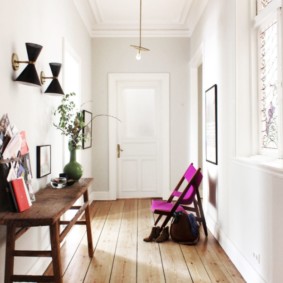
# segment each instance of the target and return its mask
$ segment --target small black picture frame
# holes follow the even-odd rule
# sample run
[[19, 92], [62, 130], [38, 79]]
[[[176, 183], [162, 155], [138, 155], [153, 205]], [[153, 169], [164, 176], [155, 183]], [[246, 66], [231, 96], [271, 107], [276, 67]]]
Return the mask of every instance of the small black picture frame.
[[217, 86], [216, 84], [211, 87], [205, 91], [205, 137], [206, 157], [206, 161], [217, 165], [218, 163], [218, 133], [217, 126], [218, 128], [217, 121]]
[[84, 149], [91, 148], [92, 146], [92, 114], [90, 111], [84, 110], [82, 111], [83, 115], [83, 119], [85, 126], [83, 129], [83, 133], [82, 148]]
[[36, 147], [37, 167], [37, 178], [40, 178], [48, 175], [51, 174], [51, 145], [41, 145]]

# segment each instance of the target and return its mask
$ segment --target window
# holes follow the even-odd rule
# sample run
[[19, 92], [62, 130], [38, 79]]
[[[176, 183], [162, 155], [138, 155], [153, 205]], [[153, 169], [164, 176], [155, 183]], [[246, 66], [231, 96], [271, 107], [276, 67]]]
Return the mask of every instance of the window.
[[273, 1], [271, 0], [257, 0], [257, 14], [261, 13], [259, 12], [261, 11], [266, 7]]
[[278, 93], [277, 89], [278, 73], [278, 51], [277, 28], [277, 21], [275, 21], [265, 27], [267, 28], [260, 29], [259, 36], [259, 76], [260, 106], [261, 134], [261, 145], [263, 148], [274, 149], [278, 149], [278, 105]]
[[281, 54], [279, 54], [281, 43], [280, 24], [281, 26], [281, 1], [273, 0], [257, 0], [257, 15], [255, 20], [257, 29], [258, 43], [258, 86], [259, 132], [259, 146], [261, 154], [270, 153], [276, 153], [278, 156], [282, 151], [279, 145], [282, 143], [282, 133], [281, 126], [283, 125], [282, 116], [282, 105], [280, 104], [281, 90], [280, 63]]

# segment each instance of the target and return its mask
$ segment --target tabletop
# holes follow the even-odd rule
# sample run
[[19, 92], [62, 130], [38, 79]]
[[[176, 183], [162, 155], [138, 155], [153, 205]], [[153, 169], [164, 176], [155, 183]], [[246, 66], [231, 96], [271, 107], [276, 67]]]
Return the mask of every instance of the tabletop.
[[10, 223], [15, 224], [19, 226], [36, 226], [51, 225], [61, 217], [64, 212], [71, 208], [74, 204], [81, 196], [87, 192], [88, 188], [93, 180], [92, 178], [81, 178], [79, 181], [70, 186], [60, 189], [53, 189], [49, 183], [45, 188], [41, 189], [35, 194], [36, 200], [29, 209], [21, 213], [8, 211], [0, 212], [0, 225], [6, 225]]

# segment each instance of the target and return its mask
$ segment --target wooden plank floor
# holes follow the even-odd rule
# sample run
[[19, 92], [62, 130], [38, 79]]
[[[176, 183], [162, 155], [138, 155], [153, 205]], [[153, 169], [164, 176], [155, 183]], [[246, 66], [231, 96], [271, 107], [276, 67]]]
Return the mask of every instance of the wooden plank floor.
[[[91, 209], [93, 242], [95, 250], [93, 259], [88, 257], [87, 240], [84, 226], [75, 226], [67, 237], [62, 247], [61, 252], [64, 274], [63, 283], [76, 283], [80, 282], [89, 283], [99, 282], [128, 283], [136, 282], [141, 283], [160, 283], [165, 282], [169, 283], [186, 282], [245, 282], [218, 243], [211, 234], [206, 239], [202, 233], [199, 243], [195, 246], [180, 245], [170, 240], [159, 244], [143, 242], [143, 238], [149, 235], [154, 221], [153, 215], [150, 211], [150, 199], [129, 199], [113, 201], [97, 201], [92, 204]], [[52, 273], [51, 269], [46, 273]]]

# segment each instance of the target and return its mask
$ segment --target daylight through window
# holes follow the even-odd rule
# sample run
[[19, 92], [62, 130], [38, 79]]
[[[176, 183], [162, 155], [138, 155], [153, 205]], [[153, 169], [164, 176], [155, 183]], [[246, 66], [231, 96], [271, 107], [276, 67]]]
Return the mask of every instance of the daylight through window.
[[278, 33], [280, 20], [281, 9], [279, 1], [275, 0], [257, 0], [257, 16], [256, 16], [258, 39], [258, 88], [259, 94], [258, 98], [259, 114], [259, 142], [260, 152], [264, 153], [268, 150], [278, 150], [280, 142], [280, 128], [282, 124], [281, 118], [282, 108], [279, 97], [281, 90], [281, 81], [279, 69], [279, 54], [280, 38]]

